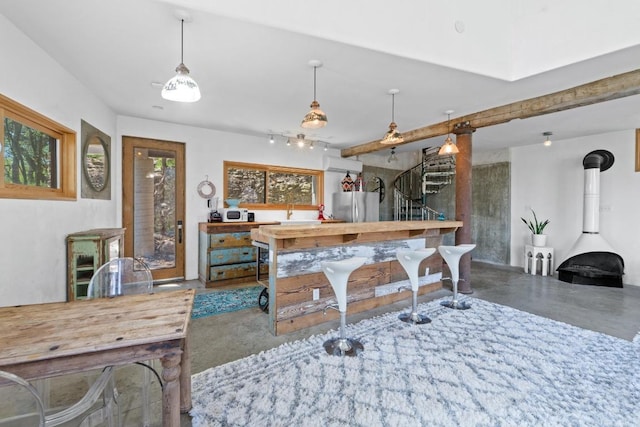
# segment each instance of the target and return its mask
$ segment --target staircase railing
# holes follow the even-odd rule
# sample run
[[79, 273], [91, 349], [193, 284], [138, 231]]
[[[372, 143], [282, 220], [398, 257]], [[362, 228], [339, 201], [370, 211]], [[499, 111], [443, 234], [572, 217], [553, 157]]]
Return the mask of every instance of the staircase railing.
[[418, 201], [412, 200], [408, 198], [401, 192], [398, 189], [394, 188], [394, 220], [398, 221], [403, 220], [437, 220], [439, 216], [439, 212], [425, 205]]
[[394, 180], [392, 186], [394, 190], [394, 220], [432, 220], [439, 219], [440, 213], [426, 205], [426, 195], [438, 193], [441, 188], [451, 183], [452, 177], [455, 173], [455, 160], [453, 156], [438, 156], [438, 147], [423, 149], [423, 157], [421, 163], [399, 174]]

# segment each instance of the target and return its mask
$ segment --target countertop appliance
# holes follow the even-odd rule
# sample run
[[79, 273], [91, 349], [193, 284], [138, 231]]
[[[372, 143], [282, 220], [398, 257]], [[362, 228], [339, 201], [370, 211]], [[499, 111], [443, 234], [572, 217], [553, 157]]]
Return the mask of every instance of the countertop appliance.
[[333, 193], [333, 217], [348, 222], [372, 222], [379, 221], [379, 193], [375, 192], [358, 192], [350, 191], [344, 192]]
[[239, 208], [235, 207], [233, 208], [226, 208], [222, 210], [222, 222], [248, 222], [248, 209], [244, 208]]

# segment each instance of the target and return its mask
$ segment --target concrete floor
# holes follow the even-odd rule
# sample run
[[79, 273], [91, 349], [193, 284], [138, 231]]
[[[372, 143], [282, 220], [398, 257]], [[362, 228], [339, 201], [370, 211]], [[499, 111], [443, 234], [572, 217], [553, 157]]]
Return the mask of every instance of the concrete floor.
[[[471, 270], [473, 297], [512, 307], [538, 315], [621, 338], [630, 341], [640, 330], [640, 287], [632, 286], [613, 288], [569, 284], [552, 277], [530, 276], [518, 268], [473, 262]], [[282, 343], [305, 338], [311, 335], [325, 332], [339, 325], [338, 320], [282, 336], [273, 336], [268, 329], [268, 315], [257, 308], [193, 320], [191, 325], [192, 341], [192, 374], [277, 346]], [[347, 322], [353, 322], [387, 312], [407, 309], [411, 303], [409, 299], [395, 305], [347, 317]], [[451, 295], [450, 282], [444, 281], [445, 289], [420, 297], [419, 303]], [[191, 427], [190, 417], [183, 413], [181, 421], [181, 427]], [[191, 286], [206, 292], [198, 282], [185, 282], [183, 286]]]
[[[473, 297], [508, 306], [538, 315], [621, 338], [629, 341], [640, 331], [640, 286], [627, 286], [623, 288], [613, 288], [568, 284], [551, 277], [532, 276], [523, 272], [520, 268], [473, 262], [471, 269]], [[255, 308], [197, 319], [191, 321], [192, 374], [280, 345], [285, 342], [302, 339], [314, 334], [323, 333], [340, 325], [338, 320], [281, 336], [273, 336], [268, 330], [268, 315]], [[139, 389], [141, 367], [133, 365], [119, 368], [117, 376], [118, 389], [121, 394], [121, 407], [125, 426], [140, 426]], [[409, 299], [390, 306], [346, 317], [349, 323], [391, 311], [407, 310], [411, 303]], [[161, 425], [161, 401], [160, 388], [157, 383], [152, 385], [154, 407], [152, 413], [153, 425]], [[419, 303], [451, 295], [450, 282], [444, 281], [445, 289], [420, 297]], [[181, 288], [195, 288], [199, 292], [209, 292], [199, 281], [187, 281], [177, 284]], [[87, 383], [86, 377], [67, 387], [55, 387], [56, 391], [68, 390], [78, 392], [78, 383]], [[187, 414], [182, 414], [181, 427], [191, 427], [191, 420]], [[169, 286], [156, 286], [157, 290], [177, 288]], [[236, 287], [256, 284], [251, 282]], [[449, 275], [445, 266], [444, 276]], [[155, 366], [160, 368], [157, 360]]]

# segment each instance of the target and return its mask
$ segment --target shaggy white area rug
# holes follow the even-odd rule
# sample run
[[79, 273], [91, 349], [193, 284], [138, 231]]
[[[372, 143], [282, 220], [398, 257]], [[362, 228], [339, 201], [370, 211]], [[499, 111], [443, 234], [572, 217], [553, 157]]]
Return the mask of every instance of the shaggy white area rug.
[[192, 426], [541, 426], [640, 426], [640, 345], [473, 298], [462, 297], [473, 305], [470, 310], [457, 311], [441, 307], [437, 301], [421, 304], [418, 310], [433, 318], [430, 324], [415, 326], [400, 322], [395, 312], [348, 326], [348, 336], [361, 339], [365, 350], [356, 358], [328, 356], [321, 344], [336, 331], [291, 343], [196, 374], [192, 379]]

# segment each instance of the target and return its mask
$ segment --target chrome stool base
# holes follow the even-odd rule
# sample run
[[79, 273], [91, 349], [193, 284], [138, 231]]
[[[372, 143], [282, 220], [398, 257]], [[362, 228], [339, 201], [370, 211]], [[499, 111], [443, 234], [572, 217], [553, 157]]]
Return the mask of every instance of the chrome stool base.
[[418, 324], [427, 324], [431, 322], [431, 320], [429, 317], [416, 313], [403, 313], [398, 316], [398, 318], [402, 321], [407, 323]]
[[442, 301], [440, 304], [445, 307], [453, 309], [462, 310], [466, 310], [471, 308], [471, 305], [466, 302], [456, 301]]
[[328, 354], [336, 356], [346, 356], [355, 357], [364, 350], [363, 344], [357, 340], [348, 338], [334, 338], [328, 340], [324, 342], [323, 346]]

